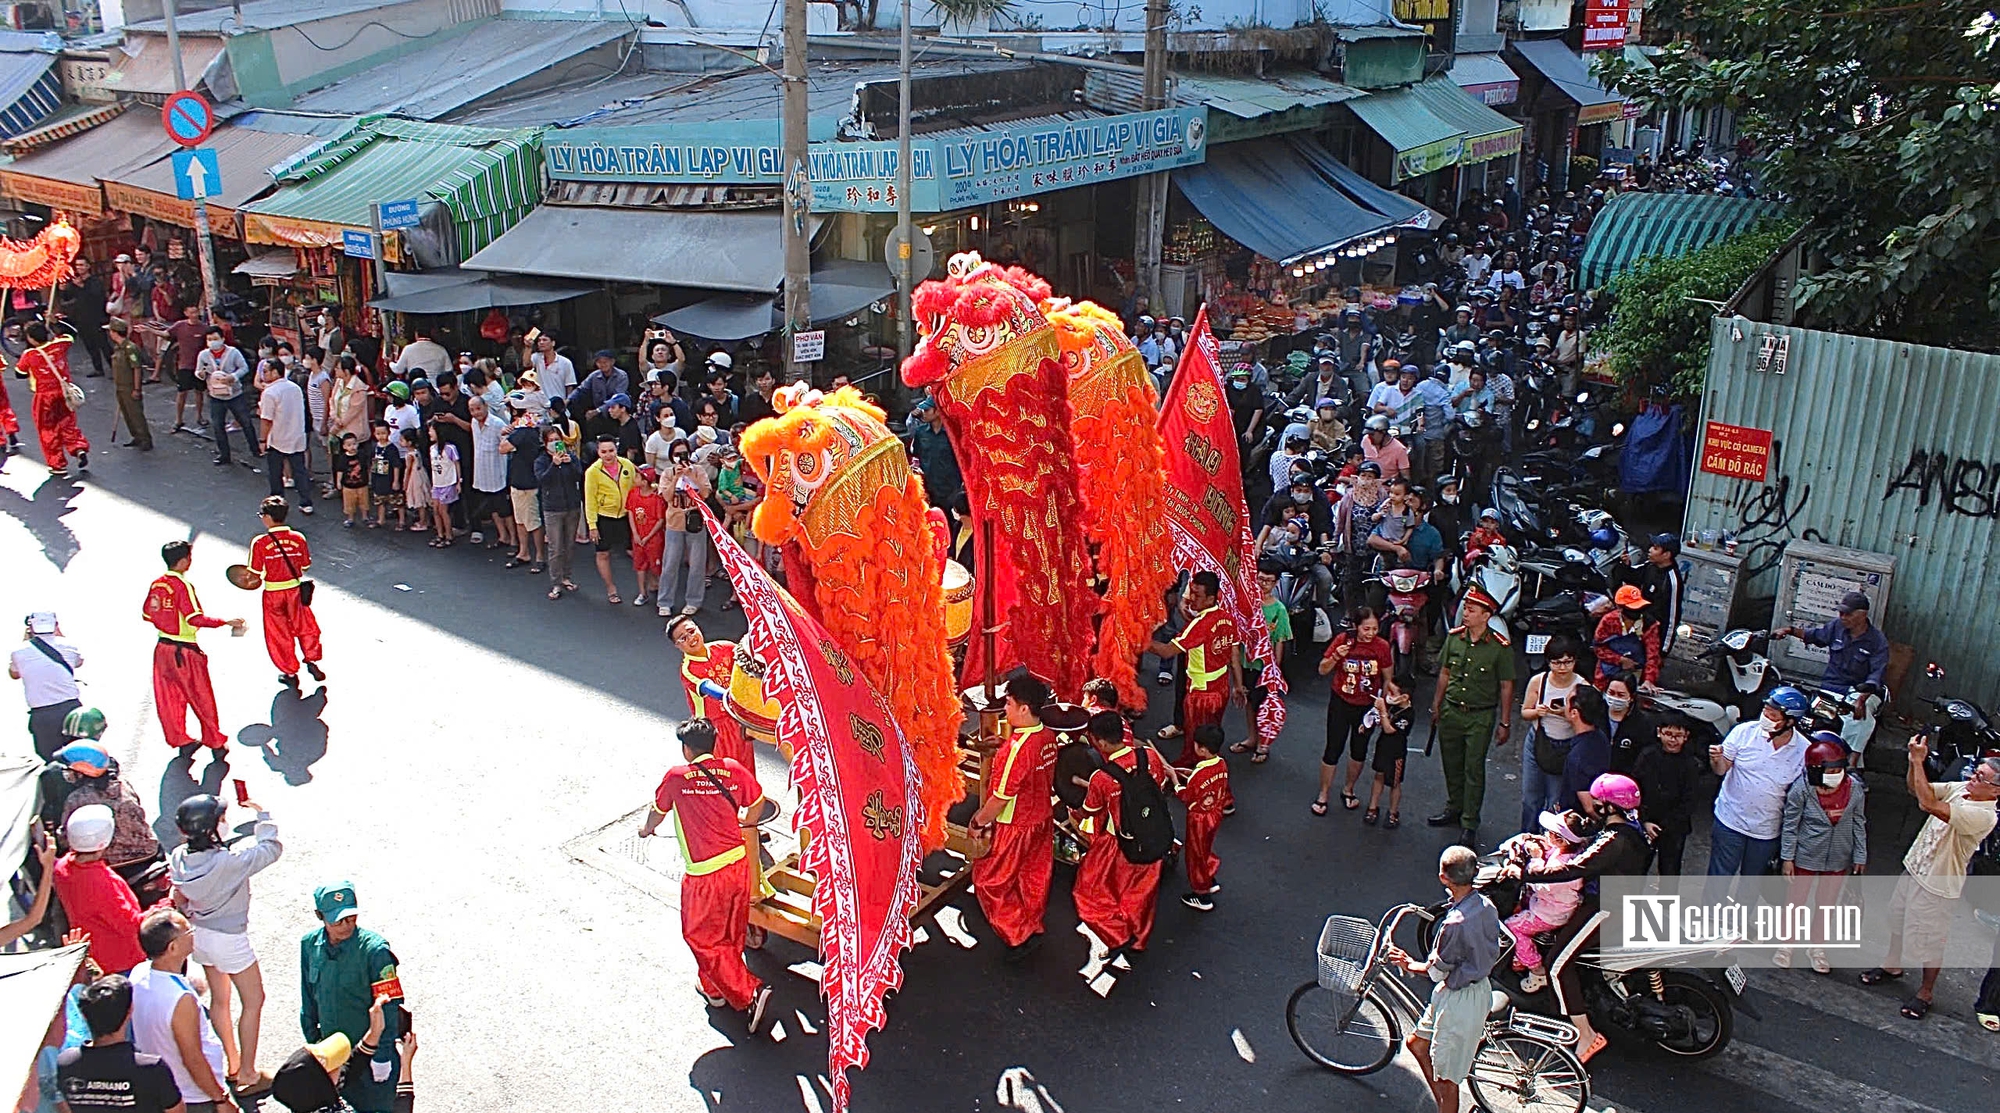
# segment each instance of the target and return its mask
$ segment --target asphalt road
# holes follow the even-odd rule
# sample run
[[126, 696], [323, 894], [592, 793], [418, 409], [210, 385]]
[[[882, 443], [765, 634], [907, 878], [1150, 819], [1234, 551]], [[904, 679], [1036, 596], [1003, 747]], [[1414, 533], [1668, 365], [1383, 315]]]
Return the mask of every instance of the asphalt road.
[[[632, 885], [631, 844], [598, 833], [641, 806], [673, 751], [670, 729], [685, 712], [674, 661], [652, 609], [604, 605], [586, 566], [579, 596], [551, 604], [540, 582], [467, 545], [437, 553], [412, 536], [341, 528], [333, 512], [299, 522], [313, 541], [330, 680], [303, 700], [280, 689], [262, 647], [254, 600], [221, 578], [255, 534], [262, 477], [210, 466], [208, 442], [156, 432], [161, 447], [147, 456], [100, 443], [84, 483], [50, 481], [34, 449], [0, 467], [0, 615], [53, 606], [86, 656], [87, 700], [107, 711], [112, 748], [161, 814], [196, 786], [227, 791], [221, 769], [172, 761], [155, 721], [147, 672], [153, 638], [137, 612], [164, 540], [195, 537], [194, 579], [211, 614], [253, 618], [247, 639], [206, 634], [223, 722], [236, 741], [231, 767], [282, 825], [286, 856], [258, 879], [251, 924], [272, 996], [262, 1026], [267, 1069], [297, 1045], [297, 940], [311, 925], [310, 890], [331, 877], [355, 880], [366, 925], [385, 934], [398, 951], [422, 1043], [414, 1074], [424, 1109], [770, 1110], [826, 1109], [824, 1014], [804, 951], [778, 941], [751, 963], [778, 987], [778, 1028], [746, 1039], [738, 1016], [709, 1013], [697, 999], [668, 884]], [[1291, 723], [1271, 764], [1235, 766], [1240, 812], [1223, 827], [1220, 910], [1204, 916], [1180, 906], [1181, 877], [1167, 882], [1151, 951], [1107, 1000], [1089, 993], [1075, 972], [1085, 957], [1059, 866], [1047, 948], [1020, 969], [1006, 967], [970, 896], [926, 930], [854, 1091], [857, 1110], [1092, 1110], [1227, 1107], [1429, 1109], [1407, 1058], [1372, 1078], [1348, 1081], [1309, 1066], [1284, 1033], [1284, 999], [1310, 975], [1320, 921], [1335, 910], [1373, 916], [1398, 899], [1432, 899], [1439, 835], [1419, 822], [1442, 796], [1436, 765], [1414, 759], [1402, 830], [1363, 827], [1352, 812], [1310, 817], [1325, 697], [1311, 690], [1294, 698]], [[1616, 1049], [1595, 1062], [1596, 1109], [1913, 1113], [1970, 1108], [1992, 1092], [2000, 1045], [1971, 1022], [1972, 977], [1949, 973], [1930, 1021], [1903, 1021], [1885, 994], [1803, 972], [1752, 974], [1761, 1021], [1741, 1016], [1733, 1049], [1694, 1066]], [[1497, 818], [1514, 812], [1513, 750], [1495, 756], [1488, 807]], [[90, 380], [84, 428], [99, 438], [109, 425], [102, 380]], [[704, 620], [719, 637], [741, 631], [714, 596]], [[615, 873], [591, 864], [622, 853], [630, 867]], [[171, 398], [154, 388], [151, 410], [171, 413]]]

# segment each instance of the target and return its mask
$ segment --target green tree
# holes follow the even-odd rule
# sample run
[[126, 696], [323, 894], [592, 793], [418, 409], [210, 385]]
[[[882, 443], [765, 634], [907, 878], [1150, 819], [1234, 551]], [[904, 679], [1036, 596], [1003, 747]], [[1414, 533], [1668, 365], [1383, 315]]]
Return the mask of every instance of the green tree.
[[1982, 0], [1928, 0], [1872, 6], [1865, 0], [1800, 5], [1790, 0], [1659, 0], [1647, 7], [1648, 32], [1673, 39], [1649, 70], [1608, 56], [1603, 71], [1618, 87], [1656, 105], [1726, 107], [1738, 113], [1739, 128], [1757, 144], [1764, 189], [1785, 198], [1808, 223], [1809, 273], [1797, 287], [1803, 324], [1866, 335], [1987, 350], [2000, 347], [2000, 109], [2000, 28]]
[[1748, 231], [1684, 255], [1647, 257], [1613, 280], [1614, 311], [1611, 323], [1595, 338], [1607, 354], [1610, 369], [1629, 397], [1644, 398], [1654, 387], [1665, 387], [1673, 398], [1695, 397], [1703, 389], [1710, 352], [1710, 324], [1717, 303], [1728, 299], [1796, 229], [1796, 223], [1766, 222]]

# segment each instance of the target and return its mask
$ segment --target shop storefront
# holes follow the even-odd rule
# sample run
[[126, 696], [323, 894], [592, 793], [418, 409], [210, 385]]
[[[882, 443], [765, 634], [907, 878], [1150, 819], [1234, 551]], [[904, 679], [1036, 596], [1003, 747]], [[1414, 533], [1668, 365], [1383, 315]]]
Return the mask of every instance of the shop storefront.
[[1587, 181], [1572, 182], [1572, 165], [1579, 157], [1590, 160], [1581, 166], [1587, 171], [1600, 164], [1607, 144], [1606, 126], [1624, 118], [1625, 98], [1605, 88], [1591, 71], [1585, 59], [1559, 39], [1517, 40], [1509, 44], [1508, 59], [1524, 82], [1516, 113], [1526, 123], [1529, 155], [1555, 192], [1587, 185]]
[[55, 213], [66, 213], [83, 233], [83, 254], [94, 266], [107, 267], [115, 255], [137, 246], [129, 220], [113, 212], [106, 204], [100, 178], [166, 158], [172, 147], [155, 115], [142, 111], [121, 114], [100, 111], [91, 113], [97, 122], [20, 154], [0, 170], [0, 191], [11, 199]]
[[1464, 153], [1465, 132], [1460, 126], [1439, 116], [1411, 86], [1372, 93], [1345, 104], [1378, 141], [1363, 144], [1357, 166], [1373, 181], [1390, 185], [1431, 205], [1445, 203], [1452, 184], [1443, 173], [1458, 165]]

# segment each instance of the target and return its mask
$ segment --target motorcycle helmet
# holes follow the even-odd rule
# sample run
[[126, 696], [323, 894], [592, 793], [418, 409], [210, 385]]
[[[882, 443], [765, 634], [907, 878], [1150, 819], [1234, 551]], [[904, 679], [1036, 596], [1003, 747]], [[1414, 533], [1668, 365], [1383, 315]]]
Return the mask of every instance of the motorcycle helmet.
[[1486, 521], [1491, 521], [1497, 525], [1500, 520], [1500, 514], [1496, 507], [1488, 507], [1481, 510], [1478, 518], [1483, 525]]
[[1319, 398], [1315, 405], [1315, 409], [1338, 408], [1339, 404], [1338, 400], [1330, 396]]
[[1154, 318], [1149, 315], [1140, 315], [1137, 320], [1138, 325], [1148, 328], [1153, 328], [1156, 322]]
[[706, 366], [715, 370], [728, 371], [733, 369], [733, 358], [726, 352], [718, 350], [710, 354], [705, 361]]
[[1380, 431], [1387, 433], [1390, 429], [1390, 423], [1387, 415], [1378, 414], [1369, 418], [1365, 424], [1365, 429], [1370, 432]]
[[175, 811], [175, 826], [187, 840], [188, 849], [195, 851], [206, 850], [219, 844], [219, 828], [224, 819], [225, 807], [215, 795], [196, 794], [182, 801]]
[[1784, 685], [1773, 689], [1766, 698], [1765, 705], [1778, 708], [1788, 719], [1797, 720], [1810, 712], [1810, 701], [1800, 690], [1789, 685]]
[[1636, 813], [1640, 807], [1641, 797], [1639, 786], [1630, 777], [1616, 773], [1605, 773], [1592, 780], [1588, 790], [1590, 796], [1601, 803], [1618, 808], [1628, 813]]
[[[1833, 731], [1824, 730], [1813, 733], [1804, 758], [1804, 766], [1809, 782], [1817, 788], [1836, 788], [1846, 774], [1850, 758], [1848, 748], [1840, 736]], [[1827, 774], [1838, 774], [1830, 779]]]
[[81, 777], [93, 778], [104, 775], [111, 767], [111, 759], [105, 750], [91, 742], [72, 742], [55, 753], [55, 761]]
[[107, 727], [105, 716], [99, 709], [93, 707], [87, 708], [80, 707], [72, 710], [66, 715], [62, 725], [62, 732], [67, 738], [95, 740], [101, 738]]
[[1309, 423], [1314, 417], [1313, 410], [1302, 405], [1291, 408], [1287, 413], [1287, 419], [1291, 422], [1301, 424]]
[[405, 402], [409, 401], [411, 394], [410, 386], [401, 381], [392, 381], [384, 388], [387, 394], [399, 402]]
[[1592, 548], [1603, 550], [1609, 550], [1617, 547], [1617, 533], [1609, 527], [1600, 527], [1591, 531], [1590, 536]]

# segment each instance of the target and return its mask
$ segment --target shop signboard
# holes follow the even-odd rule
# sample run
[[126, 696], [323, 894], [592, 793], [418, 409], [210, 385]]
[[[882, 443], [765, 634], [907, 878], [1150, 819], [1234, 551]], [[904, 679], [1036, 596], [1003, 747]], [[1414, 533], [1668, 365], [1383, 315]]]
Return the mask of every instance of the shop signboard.
[[1569, 26], [1572, 14], [1571, 0], [1520, 0], [1516, 10], [1518, 29], [1522, 32], [1565, 30]]
[[1512, 155], [1520, 150], [1524, 129], [1516, 128], [1503, 132], [1464, 140], [1462, 162], [1469, 166]]
[[1620, 50], [1624, 47], [1627, 36], [1627, 14], [1625, 0], [1587, 0], [1581, 47], [1583, 51]]
[[1699, 470], [1716, 475], [1758, 483], [1766, 483], [1774, 436], [1771, 430], [1740, 426], [1709, 421], [1705, 424], [1699, 460]]
[[1412, 179], [1459, 163], [1464, 152], [1464, 137], [1459, 135], [1407, 150], [1397, 151], [1394, 178], [1396, 182]]
[[1619, 120], [1624, 116], [1625, 102], [1620, 100], [1585, 106], [1579, 109], [1576, 124], [1578, 128]]
[[1206, 107], [1194, 107], [989, 130], [983, 134], [935, 141], [942, 174], [940, 202], [948, 210], [1172, 169], [1203, 162], [1206, 148]]
[[1518, 98], [1519, 90], [1518, 80], [1461, 86], [1464, 91], [1488, 107], [1500, 107], [1514, 104]]

